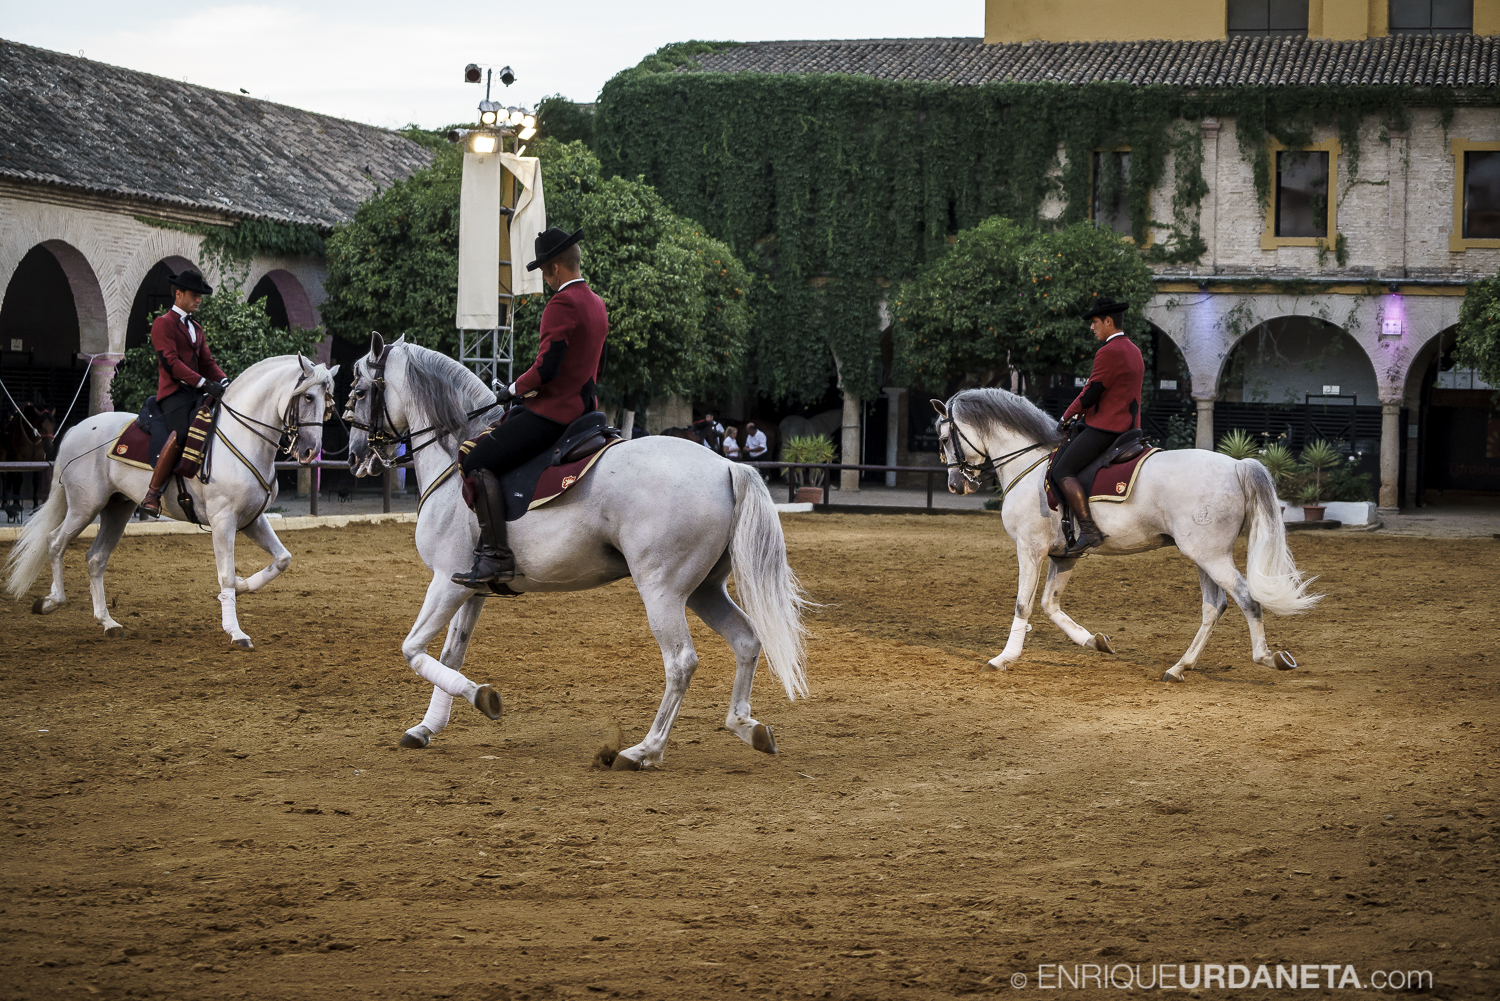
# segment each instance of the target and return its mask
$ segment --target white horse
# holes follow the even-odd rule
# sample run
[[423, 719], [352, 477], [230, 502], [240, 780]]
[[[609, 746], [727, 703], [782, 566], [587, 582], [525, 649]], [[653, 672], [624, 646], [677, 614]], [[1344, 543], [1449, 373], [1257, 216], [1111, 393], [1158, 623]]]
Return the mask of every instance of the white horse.
[[[725, 727], [759, 751], [776, 753], [774, 734], [751, 715], [751, 686], [761, 650], [791, 700], [807, 693], [804, 665], [803, 593], [786, 558], [784, 537], [770, 493], [756, 472], [682, 439], [654, 436], [616, 445], [603, 454], [583, 482], [507, 526], [519, 573], [509, 588], [521, 593], [589, 590], [626, 577], [633, 577], [664, 660], [667, 688], [646, 738], [614, 756], [612, 769], [631, 770], [660, 765], [673, 724], [698, 661], [684, 612], [688, 607], [728, 642], [736, 657], [736, 673]], [[401, 649], [411, 668], [435, 688], [424, 721], [405, 732], [400, 746], [421, 749], [447, 724], [453, 697], [463, 697], [491, 719], [500, 718], [500, 698], [489, 685], [477, 685], [459, 672], [485, 596], [451, 582], [451, 574], [470, 569], [478, 522], [461, 497], [461, 475], [454, 466], [461, 441], [478, 433], [495, 417], [494, 396], [470, 371], [446, 356], [399, 340], [389, 346], [375, 333], [370, 354], [358, 362], [349, 400], [351, 466], [362, 477], [396, 461], [396, 446], [404, 441], [411, 452], [422, 498], [416, 530], [417, 552], [434, 574], [420, 612]], [[446, 623], [449, 629], [440, 660], [425, 651]], [[743, 611], [725, 590], [732, 570]]]
[[[1186, 652], [1161, 680], [1178, 683], [1196, 662], [1231, 595], [1248, 619], [1254, 662], [1286, 671], [1298, 666], [1288, 651], [1271, 653], [1264, 634], [1263, 608], [1281, 615], [1297, 614], [1315, 607], [1321, 596], [1307, 593], [1311, 580], [1303, 580], [1289, 551], [1270, 473], [1258, 461], [1236, 459], [1202, 449], [1166, 451], [1150, 458], [1140, 469], [1127, 502], [1091, 504], [1093, 517], [1108, 538], [1094, 553], [1106, 556], [1141, 553], [1173, 544], [1198, 566], [1202, 596], [1202, 624]], [[1016, 545], [1020, 579], [1008, 644], [988, 665], [1003, 671], [1020, 659], [1042, 563], [1051, 558], [1041, 605], [1053, 622], [1079, 646], [1114, 653], [1110, 638], [1084, 629], [1061, 609], [1060, 599], [1078, 559], [1059, 558], [1064, 547], [1061, 511], [1050, 511], [1046, 498], [1046, 454], [1061, 441], [1054, 419], [1022, 397], [999, 389], [974, 389], [955, 394], [945, 405], [934, 400], [943, 461], [949, 468], [949, 492], [969, 494], [978, 488], [981, 473], [993, 467], [1003, 489], [1002, 522]], [[1245, 527], [1249, 534], [1247, 577], [1240, 574], [1232, 558], [1235, 541]]]
[[[292, 438], [290, 449], [302, 464], [310, 463], [321, 449], [322, 425], [332, 405], [334, 369], [291, 354], [262, 360], [246, 369], [226, 390], [217, 429], [204, 458], [211, 475], [206, 485], [194, 477], [185, 481], [199, 519], [211, 528], [219, 580], [222, 625], [236, 648], [253, 649], [251, 639], [239, 626], [236, 609], [236, 593], [258, 590], [288, 568], [292, 556], [277, 538], [264, 514], [277, 492], [274, 462], [282, 434]], [[98, 413], [69, 431], [57, 449], [49, 500], [24, 528], [9, 555], [7, 588], [12, 598], [21, 599], [50, 558], [53, 572], [51, 591], [34, 602], [32, 612], [46, 615], [64, 603], [63, 554], [69, 544], [98, 515], [99, 531], [86, 557], [95, 616], [109, 638], [123, 638], [126, 630], [110, 616], [103, 585], [103, 572], [136, 507], [148, 490], [152, 471], [110, 458], [110, 445], [135, 418], [134, 413]], [[247, 579], [235, 575], [234, 548], [236, 531], [242, 531], [273, 558], [271, 563]], [[170, 481], [162, 499], [164, 513], [187, 520]]]

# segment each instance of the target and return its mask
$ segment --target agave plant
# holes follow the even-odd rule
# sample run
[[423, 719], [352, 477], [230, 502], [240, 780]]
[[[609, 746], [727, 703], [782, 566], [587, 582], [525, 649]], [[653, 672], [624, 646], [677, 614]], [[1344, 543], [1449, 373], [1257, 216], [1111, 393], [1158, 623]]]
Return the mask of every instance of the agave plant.
[[1343, 461], [1343, 456], [1334, 446], [1324, 439], [1318, 439], [1303, 448], [1300, 455], [1301, 465], [1313, 474], [1309, 486], [1314, 499], [1303, 503], [1319, 504], [1323, 493], [1323, 471], [1339, 466]]
[[1241, 429], [1234, 429], [1220, 440], [1217, 451], [1238, 460], [1246, 459], [1256, 455], [1259, 450], [1258, 444], [1248, 433]]
[[1278, 442], [1262, 448], [1255, 458], [1262, 463], [1273, 478], [1279, 496], [1285, 496], [1296, 476], [1297, 466], [1297, 459], [1284, 444]]
[[[810, 436], [793, 436], [787, 439], [782, 450], [782, 460], [787, 462], [808, 463], [831, 463], [834, 458], [834, 445], [828, 437], [820, 435]], [[809, 486], [820, 486], [827, 471], [822, 469], [794, 469], [790, 471], [794, 481], [800, 486], [805, 479]]]

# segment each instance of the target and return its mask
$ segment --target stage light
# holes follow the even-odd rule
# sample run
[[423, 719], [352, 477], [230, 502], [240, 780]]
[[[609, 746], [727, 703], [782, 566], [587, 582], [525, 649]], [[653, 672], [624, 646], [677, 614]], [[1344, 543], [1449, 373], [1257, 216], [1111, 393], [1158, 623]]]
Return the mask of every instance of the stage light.
[[500, 106], [496, 102], [485, 100], [479, 103], [478, 108], [480, 115], [480, 124], [487, 126], [491, 126], [495, 125], [498, 119], [500, 111]]
[[464, 68], [464, 79], [466, 83], [478, 84], [482, 78], [482, 74], [480, 69], [476, 64], [470, 63]]
[[510, 66], [505, 66], [500, 70], [499, 77], [503, 84], [508, 87], [515, 81], [516, 77]]
[[522, 125], [527, 129], [533, 129], [536, 124], [536, 117], [527, 113], [522, 120]]
[[517, 134], [517, 138], [522, 141], [530, 140], [536, 133], [536, 128], [528, 126], [523, 129]]
[[471, 140], [471, 148], [474, 153], [483, 155], [494, 153], [497, 147], [498, 139], [494, 134], [476, 133]]

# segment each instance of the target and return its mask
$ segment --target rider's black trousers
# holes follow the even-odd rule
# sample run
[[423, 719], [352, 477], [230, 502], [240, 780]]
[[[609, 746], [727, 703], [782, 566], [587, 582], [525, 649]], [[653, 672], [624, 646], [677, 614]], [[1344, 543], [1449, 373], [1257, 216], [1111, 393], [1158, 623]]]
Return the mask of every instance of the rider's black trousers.
[[489, 469], [498, 476], [502, 476], [541, 454], [556, 443], [566, 429], [565, 425], [538, 415], [522, 407], [517, 407], [499, 424], [475, 438], [470, 448], [467, 442], [460, 461], [464, 475], [468, 476], [481, 469]]
[[1064, 449], [1052, 466], [1051, 476], [1054, 486], [1059, 486], [1064, 479], [1074, 477], [1096, 459], [1119, 438], [1120, 433], [1085, 426], [1082, 430]]

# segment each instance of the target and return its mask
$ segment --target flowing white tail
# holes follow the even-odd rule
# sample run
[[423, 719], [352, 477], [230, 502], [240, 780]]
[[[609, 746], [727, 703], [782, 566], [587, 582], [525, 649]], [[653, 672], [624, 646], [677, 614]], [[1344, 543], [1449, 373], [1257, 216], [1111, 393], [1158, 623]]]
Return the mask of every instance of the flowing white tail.
[[1307, 592], [1315, 577], [1305, 580], [1296, 566], [1286, 540], [1286, 534], [1276, 497], [1274, 480], [1264, 465], [1253, 459], [1240, 460], [1237, 472], [1245, 495], [1249, 533], [1246, 578], [1252, 597], [1268, 610], [1281, 615], [1299, 614], [1315, 607], [1323, 596]]
[[754, 468], [735, 464], [731, 469], [735, 496], [733, 532], [729, 549], [739, 603], [751, 622], [773, 674], [782, 682], [790, 700], [808, 694], [804, 663], [806, 631], [801, 619], [808, 600], [787, 560], [784, 535], [770, 492]]
[[49, 497], [45, 503], [23, 527], [8, 556], [6, 564], [7, 577], [6, 588], [11, 597], [17, 600], [24, 598], [28, 590], [49, 560], [49, 538], [62, 524], [68, 510], [68, 502], [62, 482], [62, 464], [54, 465]]

